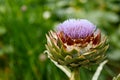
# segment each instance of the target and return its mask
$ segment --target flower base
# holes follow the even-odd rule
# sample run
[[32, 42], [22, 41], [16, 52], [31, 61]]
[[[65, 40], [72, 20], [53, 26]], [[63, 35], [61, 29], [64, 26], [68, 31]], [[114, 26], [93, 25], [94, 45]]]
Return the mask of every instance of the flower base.
[[70, 80], [80, 80], [80, 73], [79, 68], [74, 68], [71, 75]]

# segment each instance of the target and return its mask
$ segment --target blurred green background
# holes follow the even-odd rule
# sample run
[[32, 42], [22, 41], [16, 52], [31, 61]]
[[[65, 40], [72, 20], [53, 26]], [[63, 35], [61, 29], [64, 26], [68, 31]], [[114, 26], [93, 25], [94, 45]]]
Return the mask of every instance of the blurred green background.
[[[120, 14], [120, 1], [118, 0], [0, 0], [0, 80], [68, 80], [67, 76], [50, 61], [46, 56], [47, 55], [42, 54], [45, 49], [46, 40], [45, 35], [50, 29], [54, 29], [54, 28], [58, 23], [62, 22], [67, 19], [72, 18], [84, 18], [89, 20], [95, 24], [107, 35], [108, 35], [110, 47], [106, 54], [107, 54], [107, 58], [109, 61], [104, 67], [104, 68], [99, 78], [99, 80], [112, 80], [112, 77], [116, 76], [120, 71]], [[91, 80], [92, 77], [98, 65], [94, 65], [96, 66], [93, 66], [89, 69], [81, 68], [80, 71], [81, 80]]]

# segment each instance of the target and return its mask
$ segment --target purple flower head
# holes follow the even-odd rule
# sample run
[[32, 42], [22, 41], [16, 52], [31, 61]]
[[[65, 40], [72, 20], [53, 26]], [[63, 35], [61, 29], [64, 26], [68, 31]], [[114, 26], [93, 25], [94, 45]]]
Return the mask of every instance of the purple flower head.
[[61, 31], [66, 35], [74, 39], [83, 38], [84, 38], [93, 34], [96, 28], [96, 26], [89, 21], [85, 19], [76, 19], [78, 20], [74, 19], [70, 19], [68, 20], [67, 20], [57, 26], [57, 31], [60, 31], [61, 33]]

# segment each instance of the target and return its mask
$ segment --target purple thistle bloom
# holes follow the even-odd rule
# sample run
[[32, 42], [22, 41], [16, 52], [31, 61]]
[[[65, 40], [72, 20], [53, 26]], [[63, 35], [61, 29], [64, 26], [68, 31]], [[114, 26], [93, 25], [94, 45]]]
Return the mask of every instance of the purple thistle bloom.
[[60, 31], [64, 32], [64, 34], [74, 39], [83, 38], [84, 38], [93, 34], [96, 28], [96, 26], [89, 21], [85, 19], [76, 19], [78, 20], [74, 19], [71, 19], [67, 20], [57, 26], [57, 31], [58, 31], [62, 32]]

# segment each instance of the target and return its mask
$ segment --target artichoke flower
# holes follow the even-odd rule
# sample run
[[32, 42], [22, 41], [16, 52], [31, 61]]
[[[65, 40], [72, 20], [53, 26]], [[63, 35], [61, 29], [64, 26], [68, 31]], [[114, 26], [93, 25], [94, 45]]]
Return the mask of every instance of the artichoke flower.
[[70, 68], [74, 68], [82, 66], [88, 66], [90, 65], [99, 63], [106, 57], [104, 53], [108, 48], [107, 37], [102, 34], [101, 33], [99, 29], [97, 29], [95, 25], [89, 21], [85, 19], [71, 19], [67, 20], [57, 26], [55, 31], [49, 31], [48, 35], [46, 35], [47, 39], [47, 43], [46, 46], [48, 53], [49, 51], [48, 55], [51, 60], [58, 63], [59, 65], [66, 66]]

